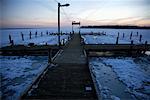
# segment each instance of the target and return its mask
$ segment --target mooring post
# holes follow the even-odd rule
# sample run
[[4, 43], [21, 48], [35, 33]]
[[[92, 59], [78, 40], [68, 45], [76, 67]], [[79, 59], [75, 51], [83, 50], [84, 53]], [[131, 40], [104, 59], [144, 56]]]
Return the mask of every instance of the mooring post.
[[48, 52], [48, 63], [51, 63], [52, 53], [52, 51], [49, 47]]
[[63, 45], [65, 45], [65, 39], [63, 39]]
[[14, 46], [14, 42], [15, 41], [11, 40], [11, 45]]
[[142, 38], [142, 35], [140, 35], [140, 37], [139, 41], [141, 42]]
[[46, 41], [45, 45], [47, 46], [48, 45]]
[[133, 45], [133, 41], [132, 39], [130, 47], [130, 52], [132, 56]]
[[130, 35], [130, 41], [132, 38], [132, 31]]
[[31, 34], [32, 36], [31, 30], [29, 36], [31, 40]]
[[73, 33], [74, 35], [74, 30]]
[[120, 33], [118, 31], [118, 36], [117, 37], [119, 38]]
[[137, 35], [138, 37], [138, 33], [137, 31]]
[[48, 31], [46, 33], [48, 36]]
[[117, 37], [116, 40], [116, 44], [118, 44], [118, 41], [119, 37]]
[[9, 36], [9, 41], [11, 44], [12, 41], [10, 33]]
[[43, 32], [41, 32], [41, 38], [43, 36]]
[[124, 32], [123, 34], [123, 39], [124, 37]]
[[24, 41], [24, 34], [21, 32], [22, 41]]
[[70, 34], [68, 37], [68, 42], [70, 39]]
[[35, 37], [37, 37], [37, 30], [35, 33]]
[[145, 54], [145, 53], [147, 49], [147, 47], [148, 41], [145, 41], [145, 45], [143, 54]]

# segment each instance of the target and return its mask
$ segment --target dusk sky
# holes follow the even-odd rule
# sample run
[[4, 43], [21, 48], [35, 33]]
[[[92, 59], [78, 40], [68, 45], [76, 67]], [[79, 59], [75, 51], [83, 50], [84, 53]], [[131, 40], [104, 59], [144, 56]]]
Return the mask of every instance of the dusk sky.
[[3, 27], [57, 27], [57, 2], [59, 2], [62, 4], [68, 3], [71, 5], [68, 7], [62, 7], [61, 10], [61, 26], [71, 26], [71, 21], [80, 21], [82, 26], [83, 25], [139, 25], [150, 26], [150, 0], [1, 0], [1, 7], [2, 12], [0, 18], [0, 22]]

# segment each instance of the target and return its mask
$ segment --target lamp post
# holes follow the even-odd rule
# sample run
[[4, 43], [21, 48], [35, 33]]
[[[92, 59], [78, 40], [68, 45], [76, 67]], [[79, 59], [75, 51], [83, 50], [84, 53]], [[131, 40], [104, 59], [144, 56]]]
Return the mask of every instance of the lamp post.
[[58, 39], [59, 47], [61, 45], [60, 38], [60, 7], [64, 7], [67, 6], [65, 7], [69, 6], [69, 4], [65, 4], [61, 5], [62, 4], [58, 3]]

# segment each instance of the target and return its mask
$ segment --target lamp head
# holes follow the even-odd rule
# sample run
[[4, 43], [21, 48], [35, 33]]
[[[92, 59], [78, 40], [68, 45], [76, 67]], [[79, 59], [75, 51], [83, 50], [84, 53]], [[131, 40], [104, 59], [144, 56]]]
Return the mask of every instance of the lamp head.
[[65, 4], [65, 6], [70, 6], [70, 4]]

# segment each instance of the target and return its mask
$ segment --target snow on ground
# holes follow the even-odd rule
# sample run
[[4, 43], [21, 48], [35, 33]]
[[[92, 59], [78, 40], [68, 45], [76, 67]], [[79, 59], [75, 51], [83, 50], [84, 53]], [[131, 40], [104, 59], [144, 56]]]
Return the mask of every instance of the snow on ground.
[[[20, 40], [22, 39], [18, 37], [18, 38], [13, 39], [13, 36], [12, 39], [14, 40], [14, 44], [18, 44], [16, 45], [21, 44], [28, 45], [29, 43], [33, 43], [37, 45], [42, 45], [47, 43], [49, 45], [57, 45], [58, 43], [58, 36], [56, 35], [45, 35], [41, 36], [36, 36], [38, 37], [32, 36], [32, 37], [30, 40], [29, 37], [24, 39], [24, 41]], [[1, 47], [5, 46], [10, 45], [9, 42], [8, 38], [6, 42], [6, 40], [4, 41], [3, 42], [3, 38], [0, 45], [0, 47]], [[60, 37], [61, 43], [63, 39], [65, 39], [65, 43], [66, 42], [69, 35], [61, 35]]]
[[[19, 43], [16, 41], [17, 44], [26, 44], [26, 45], [30, 43], [34, 43], [38, 45], [42, 45], [47, 43], [47, 44], [51, 45], [55, 44], [53, 45], [58, 44], [58, 36], [57, 35], [53, 36], [55, 35], [48, 35], [50, 36], [46, 36], [30, 39], [32, 40], [29, 39], [25, 41], [21, 41], [21, 43]], [[61, 39], [61, 42], [64, 38], [66, 42], [67, 40], [65, 39], [67, 39], [69, 35], [62, 35], [60, 39]]]
[[[84, 42], [87, 44], [116, 44], [116, 40], [117, 36], [108, 34], [109, 35], [98, 35], [100, 36], [96, 35], [92, 35], [94, 36], [88, 35], [82, 35], [83, 39], [84, 37]], [[129, 37], [124, 37], [124, 38], [120, 36], [118, 42], [120, 44], [130, 44], [133, 39], [133, 42], [136, 44], [144, 43], [146, 41], [142, 40], [140, 43], [139, 41], [139, 37], [137, 36], [133, 36], [131, 40]]]
[[[93, 68], [93, 72], [94, 72], [96, 76], [98, 75], [98, 71], [94, 71], [96, 70], [95, 67], [100, 69], [102, 67], [102, 63], [108, 67], [111, 67], [118, 77], [120, 81], [124, 83], [126, 85], [127, 89], [123, 91], [126, 91], [130, 93], [136, 97], [137, 99], [144, 100], [149, 100], [150, 98], [150, 65], [150, 57], [141, 57], [135, 58], [127, 57], [123, 58], [123, 57], [118, 58], [120, 57], [116, 58], [93, 58], [95, 59], [90, 61], [93, 61], [89, 63], [91, 63]], [[95, 78], [97, 81], [101, 80], [100, 76], [99, 76]], [[104, 89], [107, 90], [103, 92], [107, 92], [108, 89]], [[98, 84], [100, 84], [99, 82]]]
[[1, 64], [0, 64], [1, 84], [1, 91], [2, 99], [9, 100], [14, 100], [18, 99], [18, 98], [25, 89], [32, 83], [33, 79], [35, 79], [40, 72], [45, 68], [46, 68], [47, 64], [47, 57], [45, 56], [26, 56], [22, 57], [18, 56], [0, 56], [0, 60]]

